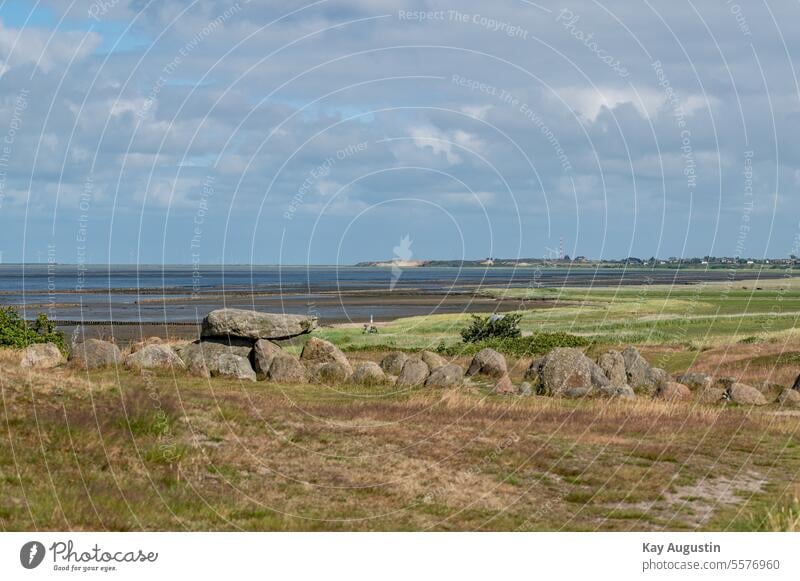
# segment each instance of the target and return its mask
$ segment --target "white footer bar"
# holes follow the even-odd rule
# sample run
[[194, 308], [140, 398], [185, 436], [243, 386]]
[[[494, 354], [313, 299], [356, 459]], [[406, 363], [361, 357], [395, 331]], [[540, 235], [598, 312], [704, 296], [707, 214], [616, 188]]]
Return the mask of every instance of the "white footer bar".
[[202, 579], [236, 579], [238, 575], [271, 579], [379, 580], [436, 579], [468, 580], [581, 578], [596, 579], [793, 579], [800, 579], [800, 535], [794, 533], [392, 533], [0, 533], [0, 579], [74, 578], [141, 579], [153, 575], [155, 579], [187, 574], [200, 575]]

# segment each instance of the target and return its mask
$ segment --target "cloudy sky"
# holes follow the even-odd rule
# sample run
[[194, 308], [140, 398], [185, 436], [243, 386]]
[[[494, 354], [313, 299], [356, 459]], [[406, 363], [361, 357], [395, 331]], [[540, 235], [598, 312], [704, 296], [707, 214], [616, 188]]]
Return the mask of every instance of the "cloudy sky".
[[734, 255], [763, 257], [800, 254], [800, 84], [794, 62], [800, 52], [800, 3], [779, 1], [680, 0], [529, 2], [342, 0], [297, 1], [135, 0], [0, 0], [0, 247], [3, 262], [54, 260], [61, 262], [327, 264], [392, 258], [400, 247], [406, 259], [546, 256], [563, 240], [567, 254], [599, 258]]

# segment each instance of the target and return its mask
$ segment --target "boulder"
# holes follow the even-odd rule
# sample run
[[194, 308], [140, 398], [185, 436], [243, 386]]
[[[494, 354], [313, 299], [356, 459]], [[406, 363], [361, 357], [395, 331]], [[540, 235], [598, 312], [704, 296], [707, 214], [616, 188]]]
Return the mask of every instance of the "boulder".
[[748, 385], [740, 383], [733, 383], [728, 391], [728, 395], [731, 401], [743, 405], [757, 405], [755, 406], [765, 405], [768, 403], [763, 394], [757, 389]]
[[425, 382], [425, 387], [447, 388], [460, 386], [463, 382], [464, 373], [462, 368], [455, 364], [447, 364], [435, 368], [430, 374]]
[[525, 381], [520, 384], [518, 391], [518, 395], [523, 396], [530, 396], [533, 394], [533, 390], [532, 386], [530, 382]]
[[79, 343], [74, 344], [69, 357], [70, 361], [75, 365], [83, 369], [92, 369], [116, 365], [122, 362], [122, 356], [120, 350], [114, 343], [91, 338]]
[[622, 354], [625, 363], [627, 383], [633, 387], [642, 387], [651, 388], [655, 387], [652, 383], [650, 375], [652, 369], [649, 363], [641, 355], [636, 348], [629, 346], [623, 350]]
[[493, 390], [494, 393], [503, 395], [508, 394], [513, 394], [517, 393], [517, 389], [515, 387], [512, 383], [510, 378], [508, 374], [505, 374], [495, 382]]
[[791, 389], [787, 388], [780, 395], [776, 401], [782, 406], [793, 407], [800, 407], [800, 392], [791, 387]]
[[785, 389], [783, 385], [767, 381], [756, 383], [753, 387], [759, 390], [768, 402], [775, 402]]
[[669, 375], [665, 370], [660, 368], [652, 367], [648, 375], [649, 384], [652, 388], [656, 388], [662, 383], [670, 381]]
[[34, 368], [47, 369], [55, 367], [63, 363], [64, 359], [63, 355], [59, 348], [54, 344], [50, 343], [40, 343], [31, 345], [26, 348], [20, 365], [25, 368]]
[[670, 401], [679, 401], [691, 399], [692, 394], [690, 389], [685, 385], [677, 382], [665, 381], [657, 386], [654, 396], [655, 398]]
[[578, 392], [571, 391], [568, 395], [567, 391], [576, 389], [590, 391], [593, 386], [592, 381], [592, 371], [595, 364], [581, 351], [575, 348], [555, 348], [547, 354], [542, 363], [537, 392], [547, 395], [575, 397]]
[[314, 364], [308, 367], [309, 373], [309, 378], [311, 382], [326, 385], [334, 385], [347, 382], [352, 374], [352, 370], [349, 365], [345, 366], [342, 362], [336, 361], [330, 361], [321, 363]]
[[304, 364], [317, 365], [324, 363], [338, 363], [347, 370], [348, 375], [352, 373], [352, 368], [349, 361], [342, 351], [330, 342], [314, 337], [310, 337], [304, 346], [301, 354], [300, 359]]
[[174, 351], [169, 344], [152, 343], [144, 346], [140, 349], [127, 356], [125, 360], [125, 366], [134, 369], [185, 369], [186, 366], [183, 361]]
[[545, 357], [541, 357], [532, 361], [525, 373], [524, 378], [525, 379], [531, 382], [535, 385], [539, 384], [541, 372], [545, 362]]
[[423, 385], [428, 377], [429, 371], [427, 364], [419, 358], [408, 358], [404, 364], [398, 377], [396, 383], [397, 386], [402, 386], [407, 387]]
[[383, 384], [387, 382], [386, 376], [380, 365], [374, 362], [367, 362], [361, 364], [356, 367], [351, 378], [352, 382], [359, 385], [364, 385], [371, 386]]
[[727, 376], [729, 377], [718, 377], [713, 380], [712, 387], [719, 388], [730, 391], [731, 387], [738, 382], [737, 378]]
[[420, 357], [428, 366], [431, 371], [448, 364], [447, 360], [441, 356], [433, 352], [425, 350], [420, 353]]
[[499, 379], [508, 373], [506, 361], [503, 355], [490, 348], [485, 348], [474, 355], [466, 374], [472, 376], [477, 374]]
[[192, 374], [204, 377], [219, 375], [220, 363], [220, 358], [229, 355], [234, 355], [249, 360], [252, 349], [249, 345], [243, 345], [236, 341], [214, 340], [203, 340], [187, 344], [175, 350], [184, 363], [188, 371]]
[[635, 400], [636, 396], [632, 388], [627, 385], [610, 385], [598, 388], [594, 391], [594, 395], [605, 398], [614, 399]]
[[283, 383], [304, 383], [308, 382], [308, 374], [306, 369], [298, 359], [286, 353], [284, 353], [274, 358], [269, 370], [268, 379], [271, 381]]
[[626, 368], [625, 359], [619, 351], [615, 350], [610, 350], [601, 354], [597, 361], [598, 366], [601, 368], [605, 375], [609, 380], [610, 384], [617, 386], [625, 385], [627, 382]]
[[406, 353], [399, 351], [394, 351], [385, 356], [380, 363], [381, 367], [386, 374], [399, 375], [405, 363], [408, 359], [408, 355]]
[[708, 387], [697, 392], [695, 398], [700, 403], [712, 404], [721, 403], [728, 401], [728, 396], [726, 390], [722, 388], [712, 387]]
[[254, 340], [261, 339], [287, 339], [311, 332], [316, 327], [317, 318], [312, 316], [268, 313], [264, 313], [251, 310], [235, 309], [228, 308], [212, 311], [203, 319], [201, 337], [236, 337]]
[[713, 382], [712, 377], [704, 373], [688, 372], [677, 377], [676, 381], [687, 386], [691, 391], [700, 391], [711, 387]]
[[216, 368], [211, 371], [211, 375], [255, 382], [257, 378], [256, 374], [250, 363], [249, 359], [230, 353], [226, 353], [219, 357]]
[[591, 364], [591, 382], [594, 387], [604, 387], [610, 385], [612, 383], [607, 376], [603, 370], [599, 365], [592, 361]]
[[134, 353], [140, 350], [147, 345], [160, 344], [165, 342], [160, 337], [154, 336], [135, 343], [130, 346], [130, 352]]
[[274, 359], [285, 352], [276, 344], [266, 339], [260, 339], [254, 343], [252, 353], [253, 367], [259, 380], [265, 380], [268, 376], [270, 367]]
[[583, 398], [588, 396], [592, 393], [593, 387], [572, 387], [560, 391], [557, 395], [560, 397], [571, 399], [578, 399]]

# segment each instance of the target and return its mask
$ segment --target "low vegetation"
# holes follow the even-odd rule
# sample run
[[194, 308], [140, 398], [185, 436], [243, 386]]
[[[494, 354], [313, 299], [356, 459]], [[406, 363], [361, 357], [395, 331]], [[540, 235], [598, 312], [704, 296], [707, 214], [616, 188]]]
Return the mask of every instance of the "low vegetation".
[[471, 315], [471, 320], [470, 324], [461, 330], [460, 334], [464, 343], [474, 343], [482, 341], [493, 340], [515, 339], [521, 337], [521, 332], [519, 325], [523, 315], [520, 313], [510, 313], [503, 315], [496, 315], [494, 314], [485, 316], [475, 315]]
[[441, 344], [435, 349], [438, 353], [451, 356], [471, 355], [485, 348], [491, 348], [504, 354], [517, 357], [529, 357], [544, 354], [557, 347], [585, 347], [591, 345], [591, 341], [584, 337], [562, 332], [544, 333], [545, 332], [524, 336], [501, 338], [485, 339], [475, 342], [449, 345]]
[[138, 374], [116, 369], [77, 373], [68, 366], [42, 372], [19, 369], [17, 351], [0, 350], [0, 409], [5, 425], [0, 454], [0, 527], [4, 530], [511, 530], [758, 530], [796, 526], [796, 507], [792, 503], [800, 461], [797, 418], [768, 411], [639, 400], [634, 402], [493, 396], [482, 390], [447, 390], [308, 386], [198, 379], [165, 373]]

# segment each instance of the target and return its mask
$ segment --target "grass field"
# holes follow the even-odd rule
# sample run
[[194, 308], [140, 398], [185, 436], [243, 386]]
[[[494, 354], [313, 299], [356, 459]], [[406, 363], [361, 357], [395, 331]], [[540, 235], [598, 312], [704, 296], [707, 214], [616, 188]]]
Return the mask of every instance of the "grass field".
[[[0, 349], [0, 529], [207, 530], [800, 530], [800, 410], [656, 402], [642, 397], [634, 402], [497, 396], [481, 388], [450, 390], [300, 386], [190, 378], [184, 374], [134, 373], [120, 369], [86, 373], [67, 367], [44, 372], [19, 368], [19, 352]], [[594, 340], [589, 352], [635, 343], [652, 363], [675, 373], [689, 370], [732, 376], [754, 385], [764, 381], [789, 385], [800, 371], [800, 343], [793, 329], [800, 306], [798, 278], [782, 281], [684, 287], [497, 291], [536, 301], [555, 297], [569, 303], [556, 308], [525, 311], [523, 331], [568, 331]], [[415, 349], [454, 344], [468, 317], [446, 315], [402, 320], [382, 326], [379, 335], [364, 335], [355, 327], [323, 328], [318, 333], [348, 350], [351, 359], [378, 358], [391, 347]], [[509, 357], [512, 378], [518, 382], [531, 359]]]
[[[564, 331], [589, 337], [601, 344], [679, 345], [691, 350], [724, 342], [734, 344], [740, 341], [755, 342], [793, 340], [800, 313], [800, 277], [769, 280], [672, 286], [657, 285], [604, 288], [531, 289], [490, 289], [482, 292], [492, 296], [525, 299], [531, 309], [525, 311], [521, 326], [524, 332], [551, 331]], [[414, 348], [432, 348], [442, 343], [449, 345], [461, 341], [458, 332], [469, 320], [469, 315], [439, 315], [403, 319], [383, 326], [377, 335], [363, 335], [357, 326], [323, 329], [322, 334], [327, 338], [349, 348], [385, 347]], [[537, 304], [554, 300], [564, 302], [561, 307], [537, 309]]]
[[770, 411], [715, 408], [640, 400], [634, 403], [578, 402], [546, 398], [502, 398], [481, 392], [413, 390], [409, 391], [250, 384], [220, 380], [178, 380], [168, 374], [140, 376], [111, 370], [87, 375], [64, 369], [44, 374], [16, 369], [2, 375], [4, 444], [0, 449], [0, 524], [4, 530], [58, 529], [163, 530], [662, 530], [770, 530], [796, 527], [800, 441], [797, 437], [797, 418]]

